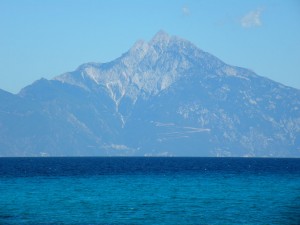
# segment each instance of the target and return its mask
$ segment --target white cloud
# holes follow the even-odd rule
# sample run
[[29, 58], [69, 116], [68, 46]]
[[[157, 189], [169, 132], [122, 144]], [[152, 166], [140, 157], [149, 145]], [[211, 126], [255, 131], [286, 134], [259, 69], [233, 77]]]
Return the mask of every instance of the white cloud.
[[261, 16], [263, 10], [260, 8], [257, 9], [249, 12], [241, 18], [240, 23], [242, 27], [246, 28], [257, 27], [262, 25]]
[[188, 6], [184, 6], [183, 5], [182, 10], [183, 15], [187, 16], [190, 15], [190, 11]]

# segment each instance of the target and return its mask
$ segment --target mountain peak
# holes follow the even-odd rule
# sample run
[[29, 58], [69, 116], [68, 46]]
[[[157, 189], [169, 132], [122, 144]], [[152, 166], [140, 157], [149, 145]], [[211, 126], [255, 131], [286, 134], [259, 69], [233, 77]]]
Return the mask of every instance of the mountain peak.
[[150, 43], [165, 42], [169, 42], [171, 38], [171, 36], [169, 34], [162, 30], [159, 30], [161, 31], [157, 32], [150, 42]]

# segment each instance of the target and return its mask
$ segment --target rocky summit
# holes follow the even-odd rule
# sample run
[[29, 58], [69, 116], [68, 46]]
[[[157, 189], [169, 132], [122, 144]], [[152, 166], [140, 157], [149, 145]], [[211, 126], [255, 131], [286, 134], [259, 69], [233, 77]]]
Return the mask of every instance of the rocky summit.
[[80, 66], [74, 71], [55, 77], [51, 80], [41, 79], [24, 88], [16, 96], [0, 89], [0, 156], [204, 156], [247, 157], [300, 157], [300, 90], [285, 86], [256, 74], [251, 70], [229, 65], [212, 55], [203, 51], [190, 42], [160, 31], [149, 42], [137, 41], [131, 49], [118, 58], [108, 63], [87, 63]]

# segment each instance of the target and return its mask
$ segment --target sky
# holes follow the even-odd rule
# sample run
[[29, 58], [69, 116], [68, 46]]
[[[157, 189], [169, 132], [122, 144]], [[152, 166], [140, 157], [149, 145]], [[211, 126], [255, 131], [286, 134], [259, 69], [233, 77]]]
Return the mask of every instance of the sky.
[[129, 49], [136, 41], [141, 39], [149, 41], [159, 30], [163, 30], [171, 35], [175, 35], [190, 41], [203, 50], [216, 56], [228, 64], [247, 68], [252, 70], [258, 74], [286, 85], [300, 89], [300, 0], [174, 0], [170, 1], [154, 0], [45, 0], [0, 0], [0, 88], [13, 93], [17, 93], [24, 87], [41, 78], [50, 79], [65, 72], [72, 71], [82, 64], [89, 62], [108, 62], [118, 57]]

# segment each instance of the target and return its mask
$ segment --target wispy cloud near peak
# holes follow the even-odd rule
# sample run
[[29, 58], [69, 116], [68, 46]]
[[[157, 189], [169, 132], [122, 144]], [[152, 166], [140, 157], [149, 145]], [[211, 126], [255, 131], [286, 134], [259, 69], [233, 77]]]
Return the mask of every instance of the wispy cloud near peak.
[[240, 25], [245, 28], [258, 27], [262, 25], [261, 16], [263, 9], [262, 8], [258, 8], [258, 9], [249, 12], [240, 19]]
[[189, 16], [190, 15], [190, 11], [188, 5], [187, 7], [186, 5], [182, 7], [182, 14], [186, 16]]

